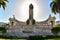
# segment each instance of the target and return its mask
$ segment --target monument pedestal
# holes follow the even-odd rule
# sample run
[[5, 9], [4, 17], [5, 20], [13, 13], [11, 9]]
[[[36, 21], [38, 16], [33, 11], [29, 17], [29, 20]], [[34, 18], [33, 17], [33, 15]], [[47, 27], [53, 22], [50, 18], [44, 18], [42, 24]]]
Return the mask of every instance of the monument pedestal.
[[6, 34], [7, 35], [19, 37], [27, 37], [37, 35], [54, 35], [51, 31], [52, 27], [50, 26], [44, 25], [46, 26], [39, 26], [35, 25], [29, 26], [31, 25], [27, 25], [22, 28], [22, 26], [15, 26], [11, 27], [13, 26], [9, 27], [8, 28]]
[[33, 19], [28, 19], [27, 21], [27, 25], [35, 25], [35, 20]]

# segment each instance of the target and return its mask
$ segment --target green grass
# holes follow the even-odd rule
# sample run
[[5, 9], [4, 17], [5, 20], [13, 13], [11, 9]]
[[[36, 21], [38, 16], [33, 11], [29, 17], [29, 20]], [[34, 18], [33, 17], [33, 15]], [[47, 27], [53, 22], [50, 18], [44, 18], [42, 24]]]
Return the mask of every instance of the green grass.
[[[28, 40], [26, 39], [0, 39], [1, 40]], [[60, 38], [55, 38], [53, 39], [44, 39], [47, 40], [60, 40]]]
[[27, 40], [25, 39], [0, 39], [1, 40]]
[[54, 39], [47, 39], [50, 40], [60, 40], [60, 38], [56, 38]]

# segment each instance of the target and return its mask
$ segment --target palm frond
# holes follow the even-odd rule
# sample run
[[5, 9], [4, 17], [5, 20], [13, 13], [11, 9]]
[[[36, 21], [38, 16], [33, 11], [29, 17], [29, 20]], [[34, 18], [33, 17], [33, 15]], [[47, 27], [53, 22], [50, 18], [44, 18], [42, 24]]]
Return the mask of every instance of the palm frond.
[[5, 11], [6, 3], [7, 1], [8, 3], [8, 0], [0, 0], [0, 8], [2, 6]]
[[6, 4], [7, 3], [3, 2], [2, 6], [5, 11]]
[[56, 14], [57, 6], [56, 7], [56, 2], [51, 2], [50, 6], [53, 13]]
[[8, 0], [4, 0], [7, 2], [8, 2]]
[[53, 2], [51, 2], [50, 5], [50, 7], [55, 3]]

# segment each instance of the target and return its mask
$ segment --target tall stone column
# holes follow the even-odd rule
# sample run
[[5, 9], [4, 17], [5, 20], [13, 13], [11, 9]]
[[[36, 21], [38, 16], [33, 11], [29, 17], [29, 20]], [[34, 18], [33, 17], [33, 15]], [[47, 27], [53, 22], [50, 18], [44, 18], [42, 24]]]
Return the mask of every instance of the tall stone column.
[[26, 25], [34, 25], [35, 23], [35, 21], [33, 17], [33, 8], [34, 8], [32, 4], [30, 4], [29, 9], [29, 18], [26, 23], [28, 24]]

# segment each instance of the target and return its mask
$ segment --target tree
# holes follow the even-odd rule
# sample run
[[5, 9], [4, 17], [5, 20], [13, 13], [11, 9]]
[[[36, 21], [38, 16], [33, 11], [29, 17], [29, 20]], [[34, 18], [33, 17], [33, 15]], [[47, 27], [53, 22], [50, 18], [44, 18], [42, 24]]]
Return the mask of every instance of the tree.
[[7, 2], [9, 1], [6, 0], [0, 0], [0, 7], [4, 7], [3, 8], [5, 11], [6, 3]]
[[0, 27], [0, 31], [1, 31], [3, 35], [5, 34], [7, 30], [7, 26], [8, 26], [6, 23], [5, 25], [1, 25]]
[[52, 28], [51, 32], [56, 36], [58, 36], [58, 32], [57, 28]]
[[60, 30], [60, 24], [57, 25], [52, 27], [51, 31], [53, 31], [51, 32], [57, 36], [59, 34]]
[[51, 9], [54, 14], [59, 13], [59, 19], [60, 17], [60, 0], [53, 0], [50, 4]]

